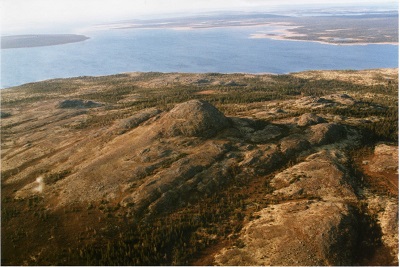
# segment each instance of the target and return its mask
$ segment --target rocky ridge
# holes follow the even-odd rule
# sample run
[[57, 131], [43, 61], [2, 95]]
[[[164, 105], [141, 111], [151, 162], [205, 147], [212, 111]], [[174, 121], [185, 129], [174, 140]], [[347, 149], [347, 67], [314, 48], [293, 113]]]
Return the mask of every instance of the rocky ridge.
[[[153, 216], [172, 211], [216, 192], [233, 178], [234, 171], [238, 175], [265, 175], [301, 155], [306, 157], [303, 161], [277, 174], [268, 181], [270, 192], [263, 197], [270, 205], [256, 214], [259, 218], [245, 226], [238, 237], [243, 241], [243, 247], [224, 248], [215, 258], [217, 265], [350, 265], [354, 263], [355, 251], [357, 244], [357, 228], [361, 219], [355, 207], [360, 200], [354, 189], [354, 180], [346, 166], [349, 161], [344, 151], [356, 145], [362, 135], [340, 124], [330, 122], [313, 114], [305, 114], [294, 120], [297, 124], [291, 125], [260, 124], [250, 119], [228, 118], [206, 101], [193, 100], [175, 106], [171, 111], [162, 114], [147, 124], [140, 125], [159, 114], [160, 110], [150, 109], [116, 123], [116, 129], [123, 129], [110, 145], [118, 148], [124, 146], [124, 150], [119, 149], [105, 150], [99, 153], [95, 160], [75, 174], [69, 175], [53, 185], [49, 184], [38, 191], [38, 180], [16, 192], [16, 197], [25, 197], [30, 194], [42, 194], [50, 196], [57, 192], [60, 206], [79, 201], [96, 201], [106, 196], [110, 202], [118, 195], [125, 195], [119, 204], [131, 210], [133, 216]], [[392, 223], [394, 210], [390, 205], [382, 214], [381, 219], [383, 238], [389, 247], [394, 247]], [[118, 173], [118, 177], [101, 174], [105, 172], [102, 167], [93, 168], [108, 163], [115, 168], [130, 169], [128, 173]], [[381, 146], [376, 147], [376, 152], [392, 158], [394, 148]], [[388, 232], [390, 237], [385, 237]]]
[[[189, 211], [195, 214], [192, 220], [196, 223], [204, 218], [189, 209], [225, 192], [239, 192], [237, 209], [230, 211], [235, 217], [229, 219], [232, 226], [240, 222], [241, 227], [226, 231], [225, 244], [215, 237], [215, 222], [208, 222], [197, 230], [196, 235], [219, 245], [214, 251], [206, 256], [207, 264], [228, 265], [345, 265], [364, 264], [369, 256], [362, 251], [387, 251], [390, 256], [382, 262], [395, 265], [397, 261], [398, 239], [398, 201], [396, 196], [381, 194], [367, 188], [362, 182], [362, 177], [354, 170], [351, 151], [357, 150], [368, 136], [368, 132], [359, 127], [360, 119], [356, 118], [351, 121], [345, 116], [334, 115], [321, 111], [331, 108], [342, 109], [365, 104], [354, 96], [342, 93], [315, 97], [301, 96], [252, 109], [251, 103], [245, 110], [239, 104], [235, 113], [223, 112], [205, 100], [188, 100], [167, 109], [148, 107], [130, 112], [122, 117], [112, 117], [112, 122], [85, 128], [88, 123], [97, 122], [95, 115], [107, 119], [115, 110], [115, 106], [108, 106], [101, 101], [77, 100], [46, 101], [29, 105], [30, 113], [24, 113], [15, 108], [6, 111], [13, 115], [6, 118], [4, 127], [13, 140], [3, 139], [5, 149], [2, 159], [3, 185], [12, 203], [29, 203], [31, 209], [39, 198], [43, 204], [39, 213], [69, 216], [68, 209], [80, 211], [79, 216], [93, 216], [100, 225], [103, 215], [120, 228], [129, 223], [146, 225], [163, 216], [170, 218]], [[376, 144], [373, 156], [362, 163], [369, 173], [387, 176], [398, 171], [398, 146], [387, 144]], [[94, 231], [106, 236], [116, 236], [109, 224]], [[210, 80], [197, 80], [198, 87], [210, 83]], [[228, 80], [223, 82], [235, 87], [243, 82], [232, 83]], [[219, 207], [217, 217], [226, 212]], [[56, 242], [51, 235], [48, 243]], [[292, 113], [296, 109], [308, 111]], [[16, 220], [16, 215], [9, 220]]]

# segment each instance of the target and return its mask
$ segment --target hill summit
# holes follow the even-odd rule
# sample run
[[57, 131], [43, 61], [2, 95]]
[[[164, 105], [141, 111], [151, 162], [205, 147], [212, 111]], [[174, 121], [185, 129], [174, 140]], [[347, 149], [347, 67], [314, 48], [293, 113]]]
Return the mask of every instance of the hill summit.
[[217, 132], [229, 126], [229, 121], [225, 116], [225, 115], [209, 103], [203, 100], [191, 100], [186, 102], [178, 104], [161, 119], [159, 123], [160, 125], [162, 134], [166, 136], [177, 136], [181, 135], [189, 137], [191, 136], [204, 137], [206, 138], [214, 136]]

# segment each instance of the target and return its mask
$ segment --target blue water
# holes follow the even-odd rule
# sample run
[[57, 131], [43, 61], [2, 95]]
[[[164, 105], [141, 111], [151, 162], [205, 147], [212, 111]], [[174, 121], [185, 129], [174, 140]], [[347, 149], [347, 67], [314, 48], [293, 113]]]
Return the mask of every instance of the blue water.
[[190, 30], [156, 29], [147, 30], [143, 29], [111, 30], [95, 31], [84, 33], [92, 39], [82, 42], [53, 46], [30, 48], [8, 49], [1, 50], [1, 87], [3, 88], [46, 79], [91, 75], [95, 76], [137, 71], [182, 72], [216, 72], [229, 73], [238, 72], [261, 73], [266, 72], [279, 74], [307, 70], [387, 68], [398, 67], [398, 45], [364, 45], [340, 46], [323, 44], [312, 42], [288, 41], [265, 39], [252, 39], [248, 37], [262, 28], [216, 28], [212, 29]]

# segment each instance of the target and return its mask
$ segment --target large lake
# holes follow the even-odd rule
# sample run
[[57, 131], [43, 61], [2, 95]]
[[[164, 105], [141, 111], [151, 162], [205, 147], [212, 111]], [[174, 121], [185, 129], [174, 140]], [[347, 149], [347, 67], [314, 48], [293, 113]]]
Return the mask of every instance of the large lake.
[[188, 30], [158, 29], [135, 29], [90, 31], [83, 33], [91, 38], [83, 42], [52, 46], [29, 48], [5, 49], [1, 50], [1, 88], [48, 79], [90, 75], [94, 76], [137, 71], [145, 72], [149, 71], [168, 72], [211, 72], [232, 73], [237, 72], [260, 73], [275, 73], [279, 74], [307, 70], [387, 68], [398, 67], [398, 45], [371, 44], [367, 45], [331, 45], [312, 42], [288, 41], [265, 39], [255, 39], [249, 38], [254, 32], [266, 30], [262, 27], [236, 27], [234, 28], [219, 28]]

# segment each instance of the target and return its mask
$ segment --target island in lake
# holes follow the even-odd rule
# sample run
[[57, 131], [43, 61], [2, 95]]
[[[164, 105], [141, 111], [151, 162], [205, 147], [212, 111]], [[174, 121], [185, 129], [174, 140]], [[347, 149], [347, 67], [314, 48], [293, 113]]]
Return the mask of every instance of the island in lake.
[[1, 36], [1, 49], [20, 48], [34, 47], [47, 46], [58, 45], [70, 43], [80, 42], [89, 39], [89, 37], [83, 35], [71, 34], [36, 34], [32, 35], [19, 35]]

